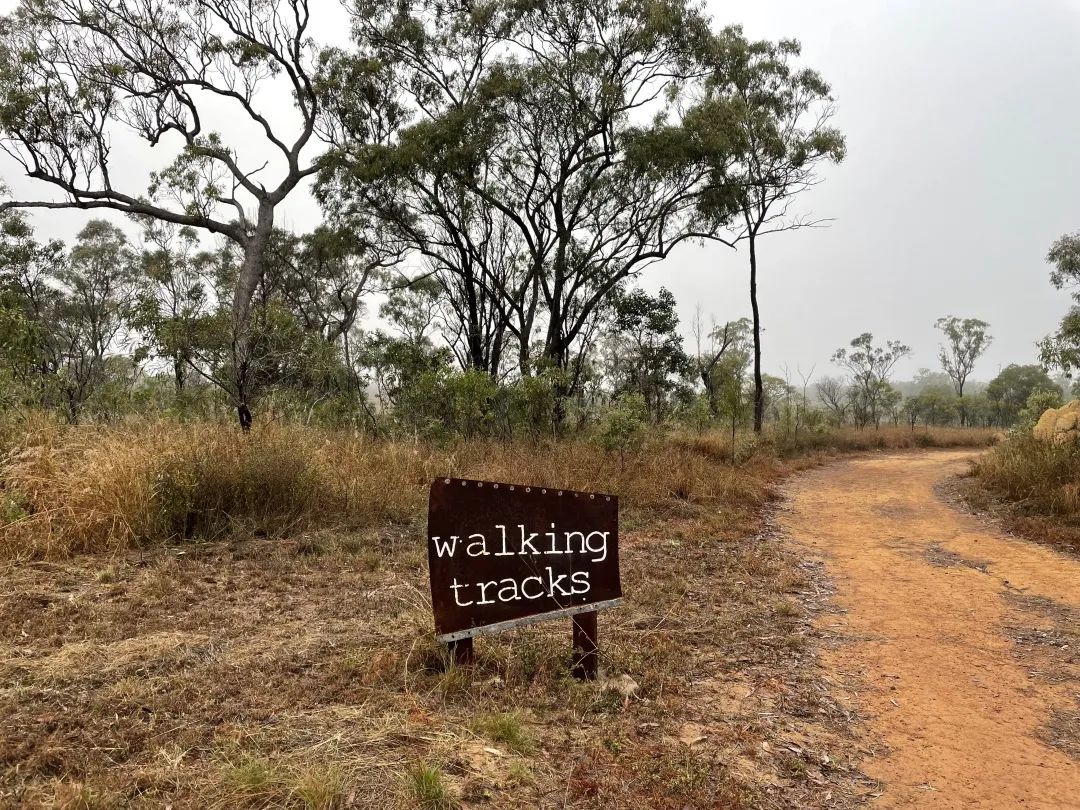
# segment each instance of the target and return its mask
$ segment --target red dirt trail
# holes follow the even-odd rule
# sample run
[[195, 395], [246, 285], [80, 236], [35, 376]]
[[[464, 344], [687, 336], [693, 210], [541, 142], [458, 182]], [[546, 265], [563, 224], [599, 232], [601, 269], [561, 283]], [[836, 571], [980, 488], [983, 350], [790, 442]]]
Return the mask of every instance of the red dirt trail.
[[965, 470], [971, 452], [894, 453], [848, 460], [801, 475], [787, 486], [788, 503], [779, 520], [787, 537], [824, 559], [842, 614], [824, 616], [821, 628], [843, 640], [822, 656], [844, 699], [865, 718], [866, 734], [887, 747], [864, 764], [866, 773], [883, 784], [872, 806], [880, 808], [1080, 808], [1080, 763], [1039, 738], [1055, 711], [1078, 714], [1076, 652], [1052, 673], [1009, 637], [1016, 627], [1045, 626], [1046, 619], [1024, 605], [1049, 605], [1074, 622], [1080, 606], [1080, 561], [1039, 545], [1008, 536], [979, 519], [950, 506], [934, 492], [937, 484]]

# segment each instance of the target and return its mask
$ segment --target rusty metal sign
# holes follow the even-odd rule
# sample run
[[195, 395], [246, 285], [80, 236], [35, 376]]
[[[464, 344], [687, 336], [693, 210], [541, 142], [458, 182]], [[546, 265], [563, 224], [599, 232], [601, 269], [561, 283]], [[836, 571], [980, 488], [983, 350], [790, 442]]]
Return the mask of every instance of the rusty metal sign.
[[442, 477], [431, 484], [428, 521], [428, 554], [432, 600], [438, 641], [452, 642], [543, 620], [607, 608], [621, 603], [618, 549], [618, 499], [614, 495]]

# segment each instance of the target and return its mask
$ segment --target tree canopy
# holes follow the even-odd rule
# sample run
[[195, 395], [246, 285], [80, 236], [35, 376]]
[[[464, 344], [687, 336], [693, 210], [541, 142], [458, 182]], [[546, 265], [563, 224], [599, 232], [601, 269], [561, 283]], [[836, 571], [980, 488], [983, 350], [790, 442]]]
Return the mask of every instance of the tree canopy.
[[[227, 382], [242, 425], [249, 426], [253, 375], [250, 326], [252, 297], [262, 275], [276, 207], [318, 168], [307, 147], [313, 144], [319, 112], [317, 51], [309, 35], [309, 0], [198, 0], [194, 3], [165, 0], [22, 0], [17, 10], [0, 21], [0, 146], [22, 166], [28, 176], [61, 195], [59, 200], [33, 199], [0, 201], [0, 207], [106, 209], [200, 229], [231, 239], [245, 255], [234, 280], [232, 308], [232, 370]], [[135, 135], [149, 145], [171, 148], [172, 161], [151, 174], [145, 188], [122, 187], [115, 182], [113, 137], [119, 129]], [[211, 126], [224, 108], [227, 116], [242, 116], [275, 157], [259, 164], [248, 142], [229, 143]], [[282, 125], [281, 104], [259, 106], [258, 92], [280, 79], [290, 94], [295, 119]], [[271, 181], [264, 170], [278, 174]]]

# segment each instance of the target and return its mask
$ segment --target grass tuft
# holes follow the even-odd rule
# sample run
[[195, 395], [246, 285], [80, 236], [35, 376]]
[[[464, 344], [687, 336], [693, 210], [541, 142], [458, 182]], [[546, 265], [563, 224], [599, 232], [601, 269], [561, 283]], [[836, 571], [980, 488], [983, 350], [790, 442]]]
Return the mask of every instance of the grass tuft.
[[445, 778], [440, 768], [420, 761], [409, 768], [406, 775], [408, 787], [419, 806], [425, 810], [451, 810], [458, 805], [445, 782]]
[[281, 794], [288, 779], [263, 758], [248, 755], [237, 761], [223, 764], [221, 770], [222, 779], [228, 791], [236, 797], [238, 803], [249, 804], [259, 804], [268, 803]]
[[496, 712], [478, 715], [472, 722], [472, 730], [485, 736], [493, 742], [504, 746], [515, 753], [524, 754], [530, 750], [531, 742], [525, 728], [521, 714], [517, 712]]
[[342, 805], [344, 800], [345, 777], [341, 768], [334, 765], [312, 766], [298, 773], [295, 778], [294, 794], [300, 801], [304, 810], [334, 810]]

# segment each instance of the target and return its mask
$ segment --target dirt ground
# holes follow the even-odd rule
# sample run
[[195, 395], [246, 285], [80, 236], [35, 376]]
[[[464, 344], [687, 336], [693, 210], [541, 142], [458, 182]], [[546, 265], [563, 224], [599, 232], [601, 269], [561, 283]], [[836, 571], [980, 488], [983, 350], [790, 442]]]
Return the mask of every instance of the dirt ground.
[[865, 719], [865, 738], [879, 741], [878, 750], [862, 764], [863, 771], [883, 785], [873, 806], [952, 808], [1080, 808], [1080, 560], [1007, 535], [988, 522], [949, 505], [939, 494], [941, 483], [966, 470], [970, 451], [895, 453], [851, 459], [806, 473], [786, 485], [787, 504], [778, 518], [782, 531], [795, 543], [823, 558], [837, 591], [834, 598], [843, 612], [819, 617], [819, 627], [835, 639], [822, 657], [836, 679], [836, 694]]
[[180, 543], [109, 555], [0, 563], [0, 809], [115, 810], [134, 808], [295, 810], [505, 808], [784, 810], [857, 807], [874, 787], [858, 770], [867, 752], [850, 730], [852, 717], [834, 697], [818, 657], [821, 639], [813, 618], [830, 608], [820, 569], [760, 524], [769, 483], [740, 476], [744, 490], [696, 503], [676, 499], [662, 512], [627, 514], [620, 546], [627, 605], [600, 616], [604, 679], [581, 684], [568, 677], [569, 622], [552, 622], [478, 640], [475, 666], [452, 669], [433, 640], [421, 520], [376, 532]]

